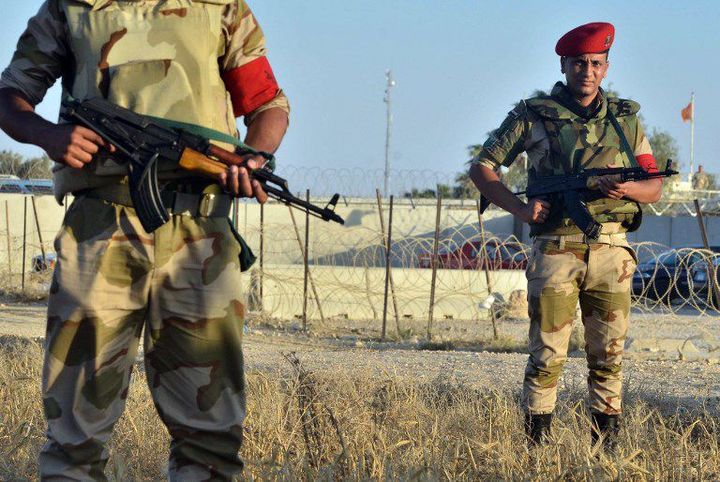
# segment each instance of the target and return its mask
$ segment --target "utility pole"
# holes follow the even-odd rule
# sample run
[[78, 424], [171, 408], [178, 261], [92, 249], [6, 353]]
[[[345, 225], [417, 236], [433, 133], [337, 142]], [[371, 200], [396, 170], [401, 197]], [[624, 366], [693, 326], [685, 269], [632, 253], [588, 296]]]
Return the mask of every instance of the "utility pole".
[[391, 99], [391, 90], [395, 87], [396, 83], [392, 76], [392, 72], [389, 68], [386, 72], [386, 79], [387, 81], [384, 101], [387, 105], [387, 122], [386, 133], [385, 156], [384, 183], [384, 195], [386, 198], [389, 194], [390, 166], [390, 153], [392, 120]]

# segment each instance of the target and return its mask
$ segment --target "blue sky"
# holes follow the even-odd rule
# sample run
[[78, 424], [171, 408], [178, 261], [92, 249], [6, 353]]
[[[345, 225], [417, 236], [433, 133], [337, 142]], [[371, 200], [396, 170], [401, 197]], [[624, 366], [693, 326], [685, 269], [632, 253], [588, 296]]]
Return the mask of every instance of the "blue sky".
[[[561, 78], [558, 59], [553, 50], [557, 40], [566, 30], [591, 21], [614, 22], [617, 32], [608, 79], [615, 90], [641, 103], [646, 124], [671, 132], [681, 147], [680, 162], [689, 162], [689, 124], [682, 124], [679, 111], [689, 102], [691, 90], [696, 92], [695, 158], [710, 171], [720, 172], [720, 135], [716, 134], [720, 105], [715, 78], [719, 73], [717, 50], [720, 43], [720, 6], [717, 2], [621, 1], [485, 2], [466, 0], [369, 0], [362, 2], [319, 0], [300, 2], [296, 0], [249, 1], [268, 37], [269, 57], [281, 84], [290, 98], [293, 109], [290, 130], [278, 155], [281, 174], [283, 165], [343, 168], [383, 169], [384, 161], [385, 106], [383, 102], [386, 68], [391, 68], [398, 84], [393, 94], [394, 114], [392, 168], [423, 169], [453, 173], [464, 169], [467, 145], [484, 141], [487, 132], [498, 126], [515, 101], [539, 88], [548, 89]], [[0, 64], [6, 65], [28, 17], [38, 9], [40, 0], [17, 2], [0, 19]], [[37, 110], [53, 120], [56, 116], [60, 91], [56, 85]], [[20, 145], [0, 134], [0, 149], [12, 149], [31, 156], [40, 152], [36, 147]]]

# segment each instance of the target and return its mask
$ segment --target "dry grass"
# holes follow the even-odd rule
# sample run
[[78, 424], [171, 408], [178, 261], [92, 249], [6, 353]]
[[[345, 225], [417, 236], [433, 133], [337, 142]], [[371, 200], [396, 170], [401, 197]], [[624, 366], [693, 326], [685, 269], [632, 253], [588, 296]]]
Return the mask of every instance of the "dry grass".
[[[264, 480], [497, 480], [565, 479], [572, 480], [720, 480], [720, 435], [717, 416], [701, 411], [681, 414], [670, 407], [650, 406], [656, 403], [636, 395], [628, 402], [620, 455], [608, 458], [593, 451], [588, 442], [589, 422], [581, 404], [560, 406], [553, 445], [528, 453], [521, 429], [521, 415], [514, 395], [487, 390], [477, 391], [439, 381], [424, 386], [387, 378], [383, 379], [350, 378], [333, 373], [309, 373], [293, 355], [289, 355], [285, 373], [249, 373], [248, 378], [249, 410], [243, 456], [247, 464], [246, 477]], [[32, 341], [4, 336], [0, 344], [0, 480], [37, 479], [36, 457], [43, 440], [44, 425], [39, 395], [41, 347]], [[163, 479], [169, 440], [157, 417], [145, 384], [136, 375], [125, 415], [118, 424], [112, 443], [108, 472], [115, 480], [150, 480]]]
[[53, 270], [47, 270], [40, 272], [26, 272], [25, 287], [24, 291], [22, 288], [21, 275], [17, 273], [9, 274], [7, 270], [0, 269], [0, 302], [34, 302], [44, 300], [48, 298], [50, 284], [52, 279]]

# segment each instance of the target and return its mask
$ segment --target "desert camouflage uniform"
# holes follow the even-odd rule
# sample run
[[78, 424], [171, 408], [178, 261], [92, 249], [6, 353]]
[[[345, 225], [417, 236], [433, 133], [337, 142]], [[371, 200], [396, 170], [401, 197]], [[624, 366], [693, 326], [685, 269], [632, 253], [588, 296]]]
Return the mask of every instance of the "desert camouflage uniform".
[[707, 173], [703, 171], [699, 171], [694, 173], [692, 179], [692, 188], [696, 190], [703, 190], [708, 189], [710, 183], [710, 179]]
[[[238, 261], [240, 249], [227, 219], [177, 215], [151, 235], [144, 232], [132, 208], [80, 195], [69, 209], [56, 242], [58, 261], [50, 293], [43, 386], [48, 441], [40, 456], [40, 476], [49, 479], [102, 479], [108, 455], [105, 444], [123, 410], [141, 332], [144, 330], [146, 376], [157, 410], [172, 436], [169, 474], [172, 480], [230, 479], [243, 469], [239, 456], [245, 407], [241, 340], [244, 315]], [[199, 125], [237, 136], [232, 101], [220, 76], [265, 55], [264, 36], [244, 0], [165, 0], [134, 2], [106, 0], [48, 0], [30, 21], [9, 67], [3, 73], [0, 88], [14, 87], [36, 105], [57, 78], [63, 78], [63, 95], [81, 99], [100, 96], [141, 113]], [[99, 156], [82, 170], [55, 165], [55, 187], [58, 198], [70, 192], [126, 183], [127, 166], [107, 156]], [[278, 90], [273, 98], [245, 115], [246, 120], [273, 106], [288, 110], [286, 97]], [[161, 165], [161, 178], [175, 180], [188, 175], [169, 163]]]
[[[531, 234], [534, 238], [531, 257], [527, 270], [530, 325], [529, 358], [524, 380], [523, 403], [530, 414], [552, 413], [556, 402], [558, 379], [566, 359], [576, 304], [580, 302], [585, 333], [589, 378], [590, 408], [595, 413], [616, 414], [621, 412], [621, 361], [629, 319], [631, 282], [636, 263], [635, 255], [626, 240], [625, 231], [637, 228], [640, 212], [637, 203], [621, 200], [601, 199], [587, 203], [594, 218], [603, 224], [602, 235], [596, 243], [589, 243], [561, 205], [552, 202], [551, 212], [546, 223], [531, 225]], [[473, 162], [495, 169], [510, 165], [521, 152], [526, 151], [528, 156], [528, 185], [540, 176], [569, 174], [578, 170], [610, 165], [630, 166], [632, 162], [622, 148], [619, 136], [606, 116], [608, 109], [614, 113], [636, 156], [651, 154], [651, 148], [636, 115], [640, 106], [633, 101], [601, 97], [594, 107], [585, 112], [569, 96], [562, 83], [557, 83], [550, 95], [521, 101], [503, 123], [490, 137]]]
[[[154, 0], [142, 1], [88, 0], [47, 0], [30, 21], [18, 44], [16, 52], [8, 68], [3, 72], [0, 87], [12, 87], [22, 92], [33, 105], [39, 103], [55, 80], [62, 76], [63, 98], [70, 96], [82, 100], [100, 96], [139, 113], [207, 127], [231, 135], [238, 135], [232, 103], [221, 76], [266, 55], [264, 35], [244, 0]], [[59, 164], [54, 165], [54, 188], [58, 200], [68, 193], [119, 182], [127, 172], [127, 166], [101, 156], [88, 169], [78, 170]], [[286, 97], [280, 90], [275, 98], [245, 116], [246, 123], [260, 112], [275, 107], [289, 109]], [[161, 180], [185, 176], [169, 162], [160, 162]]]

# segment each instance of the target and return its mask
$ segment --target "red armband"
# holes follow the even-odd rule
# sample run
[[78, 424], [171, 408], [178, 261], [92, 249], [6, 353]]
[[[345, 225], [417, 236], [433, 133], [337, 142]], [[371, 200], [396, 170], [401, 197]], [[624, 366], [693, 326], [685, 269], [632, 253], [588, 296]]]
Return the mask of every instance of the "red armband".
[[277, 95], [279, 88], [271, 67], [266, 57], [260, 57], [244, 65], [223, 73], [222, 78], [231, 97], [235, 116], [240, 117], [253, 111], [270, 101]]
[[659, 172], [656, 163], [654, 156], [651, 154], [643, 154], [636, 157], [638, 163], [646, 172], [653, 173]]

